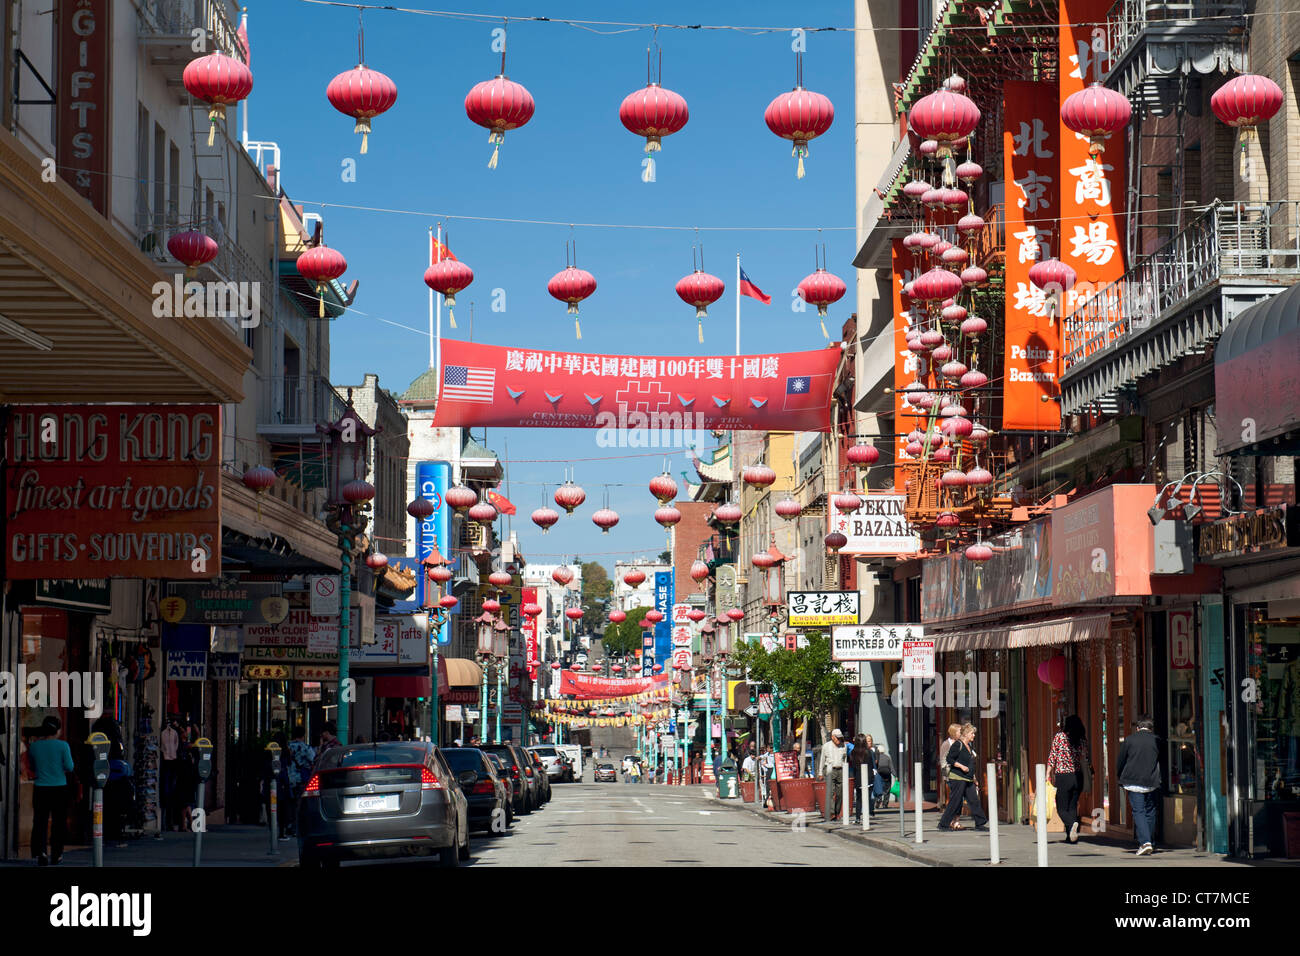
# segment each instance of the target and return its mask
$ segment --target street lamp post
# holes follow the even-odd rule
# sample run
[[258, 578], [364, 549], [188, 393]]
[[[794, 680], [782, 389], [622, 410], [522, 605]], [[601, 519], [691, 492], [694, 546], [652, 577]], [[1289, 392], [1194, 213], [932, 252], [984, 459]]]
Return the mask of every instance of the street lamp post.
[[[782, 616], [786, 600], [784, 584], [784, 562], [790, 558], [776, 547], [774, 531], [770, 539], [770, 545], [765, 554], [767, 558], [764, 569], [764, 603], [769, 613], [771, 637], [775, 645], [780, 632]], [[779, 720], [774, 709], [768, 714], [771, 725], [771, 739], [774, 751], [779, 739]]]
[[495, 736], [496, 743], [502, 743], [501, 728], [502, 712], [504, 708], [503, 687], [503, 671], [508, 661], [509, 651], [509, 627], [499, 617], [493, 625], [492, 652], [497, 682]]
[[726, 759], [726, 722], [728, 713], [726, 662], [735, 647], [731, 628], [736, 625], [729, 621], [723, 621], [720, 617], [718, 621], [719, 627], [717, 642], [717, 657], [719, 662], [720, 700], [720, 725], [719, 754], [721, 758]]
[[481, 712], [481, 741], [486, 742], [488, 738], [488, 670], [492, 657], [495, 618], [488, 611], [484, 611], [475, 619], [476, 631], [476, 654], [482, 667], [481, 697], [480, 702]]
[[[426, 640], [431, 650], [431, 696], [430, 739], [436, 746], [439, 742], [440, 730], [438, 660], [438, 645], [434, 634], [439, 631], [452, 610], [458, 603], [458, 599], [449, 594], [441, 594], [442, 588], [453, 576], [447, 561], [440, 553], [436, 534], [431, 545], [431, 551], [422, 561], [425, 577], [422, 609], [426, 616]], [[429, 516], [434, 510], [428, 499], [418, 498], [409, 504], [407, 510], [418, 522]]]

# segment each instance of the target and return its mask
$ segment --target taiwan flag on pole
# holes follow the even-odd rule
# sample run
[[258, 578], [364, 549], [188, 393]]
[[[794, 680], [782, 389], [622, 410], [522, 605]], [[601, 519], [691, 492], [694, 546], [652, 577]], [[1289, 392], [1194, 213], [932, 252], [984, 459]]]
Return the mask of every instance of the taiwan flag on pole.
[[518, 509], [504, 496], [493, 490], [489, 490], [487, 493], [488, 502], [494, 506], [501, 514], [508, 515], [515, 515]]
[[742, 266], [740, 270], [740, 275], [739, 290], [740, 294], [754, 298], [765, 304], [771, 304], [771, 297], [765, 293], [751, 281], [744, 271]]

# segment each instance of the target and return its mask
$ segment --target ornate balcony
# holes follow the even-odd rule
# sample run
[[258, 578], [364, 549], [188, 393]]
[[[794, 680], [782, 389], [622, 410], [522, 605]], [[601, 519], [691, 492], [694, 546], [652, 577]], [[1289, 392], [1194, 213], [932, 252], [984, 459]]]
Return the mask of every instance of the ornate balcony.
[[1293, 201], [1252, 204], [1223, 204], [1217, 201], [1155, 252], [1139, 261], [1118, 280], [1076, 305], [1065, 317], [1065, 339], [1061, 380], [1061, 413], [1069, 415], [1113, 396], [1120, 390], [1188, 355], [1205, 352], [1238, 313], [1300, 280], [1300, 203]]
[[[1154, 115], [1169, 113], [1179, 102], [1179, 78], [1189, 74], [1233, 73], [1244, 70], [1241, 35], [1246, 28], [1245, 0], [1120, 0], [1108, 14], [1108, 48], [1112, 59], [1105, 83], [1137, 104], [1145, 104]], [[1079, 55], [1085, 62], [1094, 54], [1085, 48]]]
[[138, 34], [141, 45], [147, 52], [150, 65], [164, 70], [168, 87], [176, 91], [179, 103], [187, 102], [181, 79], [185, 66], [198, 55], [193, 48], [193, 29], [203, 29], [207, 38], [206, 52], [220, 51], [246, 62], [246, 54], [236, 34], [237, 24], [234, 19], [234, 7], [230, 0], [138, 0], [136, 5], [138, 16]]

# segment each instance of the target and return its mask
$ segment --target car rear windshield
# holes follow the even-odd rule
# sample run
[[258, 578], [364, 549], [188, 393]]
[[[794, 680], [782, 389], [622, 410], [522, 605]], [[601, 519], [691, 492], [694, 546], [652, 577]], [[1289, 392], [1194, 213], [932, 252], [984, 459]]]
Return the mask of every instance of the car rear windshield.
[[458, 774], [467, 770], [481, 771], [483, 758], [482, 752], [475, 748], [444, 748], [442, 752], [444, 757], [452, 770]]
[[541, 756], [552, 757], [557, 755], [557, 750], [553, 747], [537, 747], [533, 748], [530, 748], [532, 752]]
[[323, 790], [357, 787], [368, 785], [385, 786], [397, 786], [421, 783], [423, 766], [381, 766], [383, 767], [337, 768], [320, 774], [320, 783]]
[[401, 742], [379, 742], [371, 744], [350, 746], [343, 748], [331, 748], [322, 755], [317, 769], [324, 770], [361, 766], [392, 764], [423, 764], [427, 755], [427, 745], [423, 743]]
[[502, 745], [480, 748], [487, 752], [497, 755], [507, 766], [514, 766], [518, 763], [513, 753], [509, 747]]

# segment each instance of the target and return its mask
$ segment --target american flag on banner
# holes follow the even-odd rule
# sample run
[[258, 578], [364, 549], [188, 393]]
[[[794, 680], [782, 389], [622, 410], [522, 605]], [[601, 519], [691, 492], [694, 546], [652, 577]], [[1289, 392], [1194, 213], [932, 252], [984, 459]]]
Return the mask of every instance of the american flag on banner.
[[442, 398], [449, 401], [458, 401], [488, 403], [492, 402], [495, 380], [495, 369], [448, 365], [444, 370]]

